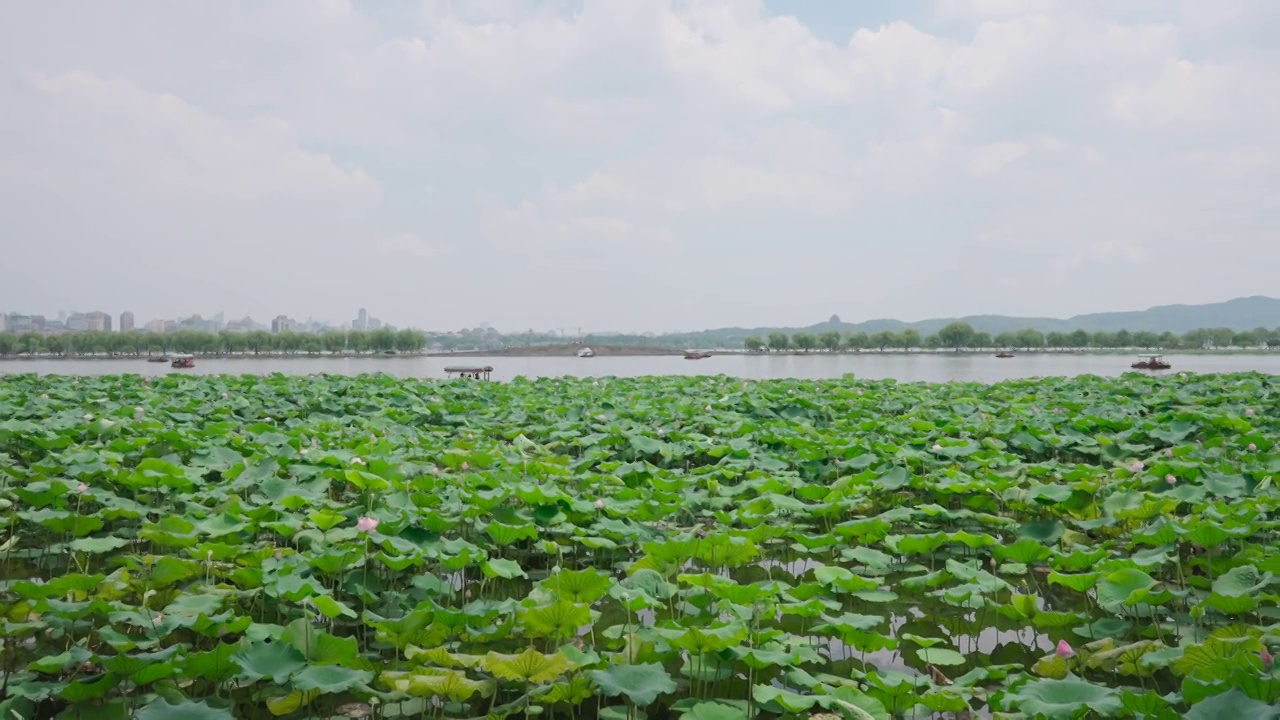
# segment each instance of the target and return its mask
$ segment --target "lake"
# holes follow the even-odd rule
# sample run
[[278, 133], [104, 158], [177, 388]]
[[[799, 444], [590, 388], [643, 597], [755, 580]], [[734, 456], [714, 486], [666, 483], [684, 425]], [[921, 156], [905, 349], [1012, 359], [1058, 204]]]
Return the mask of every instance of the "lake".
[[[1120, 354], [1026, 354], [1003, 360], [987, 354], [912, 353], [861, 354], [765, 355], [729, 354], [693, 361], [676, 356], [612, 357], [421, 357], [252, 359], [197, 359], [196, 369], [173, 370], [167, 364], [149, 363], [141, 359], [84, 360], [0, 360], [0, 373], [78, 374], [82, 375], [125, 374], [157, 375], [170, 373], [217, 374], [354, 374], [383, 372], [400, 377], [444, 378], [443, 367], [451, 365], [492, 365], [494, 380], [559, 376], [725, 375], [751, 379], [790, 378], [816, 379], [837, 378], [849, 373], [862, 378], [917, 382], [971, 381], [988, 382], [1027, 377], [1094, 375], [1115, 376], [1128, 371], [1132, 356]], [[1174, 372], [1217, 373], [1255, 371], [1280, 375], [1280, 353], [1263, 355], [1229, 354], [1165, 355]]]

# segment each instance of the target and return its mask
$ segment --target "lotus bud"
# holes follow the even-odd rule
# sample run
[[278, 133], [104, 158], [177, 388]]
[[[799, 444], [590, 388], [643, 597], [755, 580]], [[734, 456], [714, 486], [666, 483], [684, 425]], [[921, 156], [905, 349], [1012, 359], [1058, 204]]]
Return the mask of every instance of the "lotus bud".
[[1166, 483], [1172, 486], [1176, 483], [1177, 479], [1173, 474], [1167, 474], [1165, 478]]
[[1166, 449], [1164, 452], [1165, 457], [1167, 458], [1171, 458], [1175, 455], [1172, 449]]
[[79, 494], [84, 494], [88, 492], [90, 488], [86, 483], [82, 482], [77, 485], [76, 492]]
[[144, 414], [144, 409], [141, 407], [134, 407], [134, 413], [135, 419], [142, 419]]
[[1274, 662], [1274, 656], [1264, 647], [1259, 652], [1259, 657], [1265, 670], [1270, 670]]
[[1255, 452], [1257, 451], [1257, 447], [1255, 443], [1249, 443], [1248, 448], [1247, 448], [1249, 452]]
[[597, 499], [594, 503], [594, 509], [601, 510], [605, 507], [605, 503], [602, 499]]
[[1130, 466], [1130, 470], [1134, 473], [1138, 473], [1143, 471], [1145, 467], [1144, 463], [1141, 461], [1134, 461]]
[[461, 466], [461, 469], [465, 471], [469, 470], [470, 466], [468, 461], [464, 461]]
[[1243, 413], [1247, 416], [1253, 416], [1255, 411], [1251, 408], [1247, 408]]
[[935, 452], [940, 452], [944, 449], [943, 448], [940, 444], [936, 443], [935, 443], [931, 449]]
[[1076, 654], [1070, 644], [1064, 639], [1057, 644], [1056, 653], [1058, 657], [1065, 659], [1072, 657]]
[[299, 452], [300, 456], [306, 457], [309, 453], [309, 449], [307, 448], [302, 448]]

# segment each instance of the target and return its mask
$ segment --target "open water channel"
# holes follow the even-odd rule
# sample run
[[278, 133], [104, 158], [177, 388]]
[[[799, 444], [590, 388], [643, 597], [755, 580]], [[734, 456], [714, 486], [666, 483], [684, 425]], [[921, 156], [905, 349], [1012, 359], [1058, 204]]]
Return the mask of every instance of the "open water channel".
[[[385, 373], [400, 377], [445, 378], [444, 367], [453, 365], [492, 366], [494, 380], [570, 376], [585, 377], [667, 375], [724, 375], [754, 379], [787, 378], [817, 379], [838, 378], [848, 373], [866, 379], [894, 379], [905, 382], [988, 381], [1033, 377], [1094, 375], [1115, 376], [1128, 372], [1134, 358], [1120, 354], [1027, 354], [1005, 359], [985, 354], [916, 353], [864, 353], [860, 354], [767, 355], [726, 354], [695, 361], [676, 356], [591, 357], [425, 357], [421, 356], [358, 358], [327, 357], [198, 359], [194, 369], [178, 370], [137, 359], [0, 360], [0, 373], [76, 374], [81, 375], [124, 374], [157, 375], [171, 373], [216, 374], [340, 374]], [[1280, 375], [1280, 353], [1264, 354], [1230, 354], [1165, 355], [1174, 372], [1219, 373], [1253, 371]]]

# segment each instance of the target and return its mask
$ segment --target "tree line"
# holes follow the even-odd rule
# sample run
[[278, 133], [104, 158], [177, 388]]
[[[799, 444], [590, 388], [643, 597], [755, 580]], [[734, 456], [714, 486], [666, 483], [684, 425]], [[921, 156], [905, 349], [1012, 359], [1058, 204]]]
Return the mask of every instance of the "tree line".
[[1251, 331], [1236, 331], [1226, 328], [1199, 329], [1180, 335], [1170, 332], [1101, 331], [1092, 333], [1082, 330], [1046, 333], [1030, 328], [995, 335], [977, 330], [965, 322], [954, 322], [929, 337], [912, 328], [896, 331], [841, 333], [833, 331], [819, 333], [797, 332], [789, 335], [781, 331], [745, 338], [744, 345], [747, 350], [755, 352], [796, 350], [803, 351], [954, 349], [1010, 348], [1029, 351], [1039, 349], [1112, 349], [1135, 348], [1168, 350], [1210, 347], [1280, 347], [1280, 329], [1257, 328]]
[[212, 332], [185, 330], [164, 334], [140, 331], [118, 332], [89, 331], [61, 334], [22, 333], [0, 332], [0, 357], [21, 354], [67, 356], [107, 355], [138, 356], [162, 354], [171, 352], [198, 355], [245, 354], [327, 354], [347, 352], [360, 353], [393, 351], [402, 352], [420, 352], [427, 346], [427, 334], [413, 329], [369, 331], [332, 331], [318, 334], [291, 332], [272, 333], [265, 331], [232, 331]]

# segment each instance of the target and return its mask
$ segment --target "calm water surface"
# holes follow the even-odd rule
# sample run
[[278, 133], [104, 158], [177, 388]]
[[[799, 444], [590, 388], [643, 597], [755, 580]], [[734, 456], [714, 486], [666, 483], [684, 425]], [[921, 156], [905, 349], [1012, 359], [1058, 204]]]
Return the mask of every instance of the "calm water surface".
[[[1003, 360], [987, 354], [884, 354], [867, 353], [846, 355], [776, 356], [722, 355], [696, 361], [675, 357], [476, 357], [458, 358], [436, 357], [237, 359], [198, 359], [195, 369], [173, 370], [167, 364], [149, 363], [142, 359], [96, 360], [0, 360], [0, 373], [78, 374], [83, 375], [122, 374], [158, 375], [172, 373], [205, 374], [337, 374], [386, 373], [400, 377], [445, 378], [444, 367], [451, 365], [492, 365], [494, 380], [565, 376], [726, 375], [751, 379], [788, 378], [816, 379], [837, 378], [849, 373], [861, 378], [927, 382], [966, 381], [995, 382], [1006, 379], [1051, 376], [1074, 376], [1087, 374], [1115, 376], [1128, 371], [1133, 358], [1127, 355], [1029, 354]], [[1280, 353], [1264, 355], [1165, 355], [1174, 372], [1216, 373], [1253, 371], [1280, 375]]]

